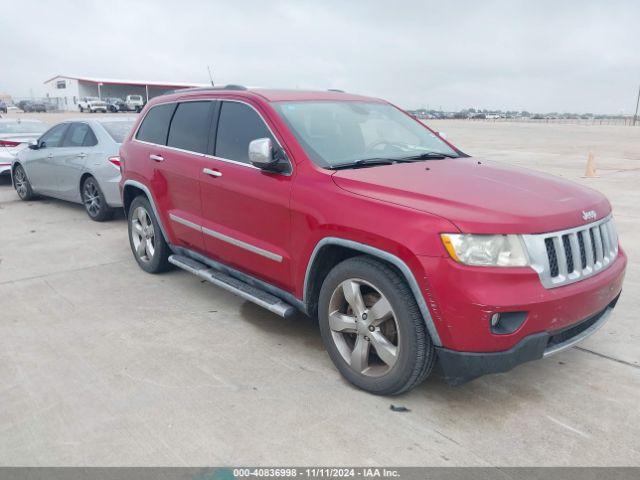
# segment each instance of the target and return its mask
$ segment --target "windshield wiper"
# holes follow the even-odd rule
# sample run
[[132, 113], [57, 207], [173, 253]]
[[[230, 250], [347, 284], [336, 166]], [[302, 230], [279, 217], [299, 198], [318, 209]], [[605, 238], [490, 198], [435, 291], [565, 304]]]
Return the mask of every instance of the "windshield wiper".
[[334, 170], [353, 168], [357, 168], [370, 166], [385, 165], [390, 165], [394, 163], [394, 160], [389, 159], [385, 158], [370, 158], [366, 159], [362, 159], [351, 162], [347, 162], [340, 164], [332, 165], [327, 168]]
[[421, 154], [393, 159], [399, 162], [407, 162], [432, 159], [455, 158], [458, 158], [459, 156], [455, 154], [451, 154], [436, 152], [426, 152]]

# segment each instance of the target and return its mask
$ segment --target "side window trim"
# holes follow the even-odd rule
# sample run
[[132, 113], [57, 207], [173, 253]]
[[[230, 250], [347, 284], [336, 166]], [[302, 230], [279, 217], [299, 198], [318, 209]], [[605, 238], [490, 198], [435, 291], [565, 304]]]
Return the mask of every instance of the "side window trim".
[[212, 108], [210, 131], [208, 146], [206, 155], [210, 157], [214, 157], [217, 138], [217, 133], [220, 116], [222, 101], [217, 99], [213, 101], [214, 104]]
[[[215, 98], [211, 99], [190, 99], [171, 101], [157, 104], [150, 108], [137, 126], [131, 140], [145, 144], [159, 146], [164, 148], [173, 149], [206, 157], [257, 170], [261, 170], [251, 164], [216, 156], [215, 152], [218, 126], [223, 102], [232, 102], [244, 104], [253, 110], [258, 116], [271, 134], [277, 145], [281, 149], [286, 152], [280, 141], [273, 130], [260, 111], [251, 104], [242, 100], [221, 98]], [[213, 112], [211, 120], [211, 134], [206, 154], [178, 149], [167, 145], [168, 137], [172, 121], [177, 109], [177, 104], [190, 101], [210, 101], [214, 104], [212, 108]], [[162, 105], [172, 105], [174, 106], [164, 144], [158, 144], [137, 138], [140, 129], [146, 118], [153, 109]], [[290, 168], [288, 172], [279, 173], [280, 175], [291, 176], [294, 170], [294, 162], [287, 156]]]

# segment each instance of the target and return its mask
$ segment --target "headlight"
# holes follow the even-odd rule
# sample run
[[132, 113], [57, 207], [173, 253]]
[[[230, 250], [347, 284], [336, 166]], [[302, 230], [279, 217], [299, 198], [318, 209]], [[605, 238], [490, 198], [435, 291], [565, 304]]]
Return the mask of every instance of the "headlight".
[[521, 239], [519, 235], [485, 235], [463, 234], [441, 234], [442, 241], [447, 251], [454, 260], [460, 263], [468, 265], [483, 266], [516, 267], [529, 265]]

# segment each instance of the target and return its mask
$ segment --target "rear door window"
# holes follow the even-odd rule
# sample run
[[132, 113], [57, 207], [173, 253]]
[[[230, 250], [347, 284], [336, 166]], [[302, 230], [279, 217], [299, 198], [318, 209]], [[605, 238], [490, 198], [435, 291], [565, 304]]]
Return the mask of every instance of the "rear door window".
[[248, 146], [251, 141], [261, 138], [270, 138], [275, 146], [275, 141], [268, 128], [260, 116], [254, 109], [243, 103], [226, 101], [222, 102], [217, 131], [215, 156], [244, 163], [250, 163], [248, 155]]
[[69, 147], [92, 146], [97, 145], [97, 141], [89, 125], [82, 123], [74, 123], [69, 127], [69, 131], [65, 137], [63, 147]]
[[176, 106], [174, 103], [155, 106], [151, 108], [145, 117], [136, 135], [136, 139], [147, 142], [160, 145], [166, 145], [170, 121]]
[[213, 104], [211, 101], [196, 101], [179, 103], [172, 120], [169, 132], [167, 146], [198, 153], [207, 153], [209, 141], [211, 122], [211, 115]]

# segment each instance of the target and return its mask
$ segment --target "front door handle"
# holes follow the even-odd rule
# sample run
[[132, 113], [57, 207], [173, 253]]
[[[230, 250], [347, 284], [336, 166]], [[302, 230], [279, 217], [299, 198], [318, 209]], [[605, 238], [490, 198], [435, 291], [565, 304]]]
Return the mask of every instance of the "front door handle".
[[204, 168], [203, 171], [204, 174], [215, 177], [221, 177], [222, 175], [222, 173], [220, 171], [214, 170], [208, 168]]
[[75, 156], [78, 158], [82, 158], [81, 159], [86, 157], [88, 155], [85, 153], [81, 153]]
[[53, 158], [53, 154], [51, 153], [49, 153], [47, 157], [47, 159], [51, 159]]
[[150, 154], [149, 156], [150, 160], [157, 161], [155, 162], [160, 162], [164, 161], [164, 158], [161, 156], [160, 155]]

